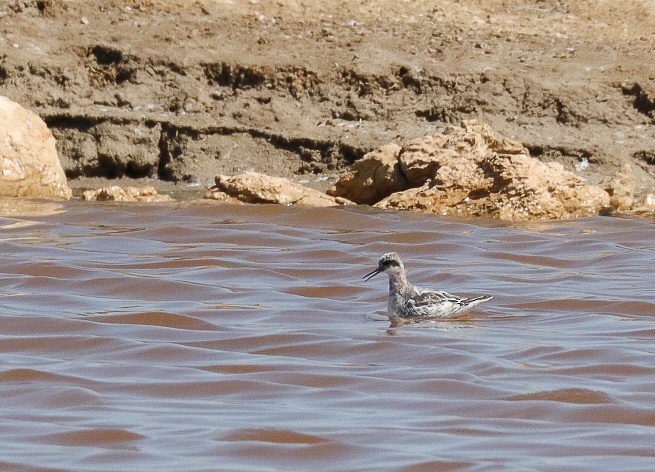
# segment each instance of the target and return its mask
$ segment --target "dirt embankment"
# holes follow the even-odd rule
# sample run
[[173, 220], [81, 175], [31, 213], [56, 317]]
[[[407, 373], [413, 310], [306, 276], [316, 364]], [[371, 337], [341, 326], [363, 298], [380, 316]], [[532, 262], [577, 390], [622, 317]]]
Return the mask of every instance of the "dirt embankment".
[[197, 1], [13, 0], [0, 5], [0, 93], [40, 113], [57, 138], [62, 163], [69, 178], [152, 178], [170, 181], [211, 183], [214, 176], [252, 169], [272, 175], [303, 178], [326, 185], [343, 168], [380, 145], [433, 133], [462, 119], [475, 118], [490, 124], [497, 132], [523, 142], [537, 159], [556, 160], [595, 183], [627, 162], [634, 164], [641, 193], [655, 189], [655, 1], [620, 2], [583, 0], [556, 2], [507, 0], [322, 2], [313, 0], [284, 2], [201, 0]]

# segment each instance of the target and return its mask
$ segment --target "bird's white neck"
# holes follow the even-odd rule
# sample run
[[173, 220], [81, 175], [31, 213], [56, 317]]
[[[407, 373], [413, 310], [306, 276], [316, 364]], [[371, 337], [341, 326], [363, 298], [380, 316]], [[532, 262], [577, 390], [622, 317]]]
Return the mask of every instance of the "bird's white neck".
[[388, 273], [389, 281], [389, 289], [390, 293], [396, 292], [397, 293], [402, 293], [406, 291], [408, 284], [404, 271], [401, 270]]

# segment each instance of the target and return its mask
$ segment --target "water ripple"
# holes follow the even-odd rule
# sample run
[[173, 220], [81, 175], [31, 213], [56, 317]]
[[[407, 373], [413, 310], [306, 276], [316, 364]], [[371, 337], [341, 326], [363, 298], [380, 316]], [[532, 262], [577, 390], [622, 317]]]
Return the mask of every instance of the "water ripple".
[[[0, 382], [3, 388], [0, 470], [131, 470], [193, 471], [224, 470], [537, 470], [542, 471], [653, 470], [652, 428], [655, 424], [655, 301], [655, 245], [648, 221], [599, 218], [514, 225], [492, 221], [465, 221], [433, 216], [351, 208], [325, 209], [215, 205], [188, 206], [91, 206], [69, 201], [56, 214], [0, 219], [2, 322], [0, 326]], [[361, 281], [383, 251], [401, 252], [413, 282], [458, 293], [491, 293], [494, 299], [463, 319], [391, 328], [384, 315], [387, 287], [385, 280]]]

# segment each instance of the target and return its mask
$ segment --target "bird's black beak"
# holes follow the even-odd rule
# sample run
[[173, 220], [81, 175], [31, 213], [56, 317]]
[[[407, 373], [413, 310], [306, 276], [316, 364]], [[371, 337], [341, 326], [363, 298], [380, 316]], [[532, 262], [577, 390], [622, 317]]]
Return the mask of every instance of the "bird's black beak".
[[373, 271], [365, 275], [363, 278], [366, 282], [367, 281], [371, 279], [375, 276], [382, 272], [382, 269], [378, 268]]

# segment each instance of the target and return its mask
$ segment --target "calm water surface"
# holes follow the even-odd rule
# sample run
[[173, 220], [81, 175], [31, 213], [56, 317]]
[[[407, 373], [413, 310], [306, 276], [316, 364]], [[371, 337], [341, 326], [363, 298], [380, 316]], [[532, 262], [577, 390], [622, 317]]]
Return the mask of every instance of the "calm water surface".
[[[425, 215], [352, 209], [321, 209], [218, 205], [142, 206], [94, 205], [70, 202], [55, 215], [0, 218], [0, 313], [0, 470], [159, 471], [269, 470], [530, 471], [655, 471], [655, 229], [651, 221], [600, 218], [526, 225], [454, 220]], [[393, 329], [376, 314], [386, 307], [386, 276], [364, 283], [360, 277], [374, 268], [379, 254], [393, 250], [403, 255], [412, 282], [464, 295], [493, 294], [495, 299], [484, 304], [467, 321], [429, 323]]]

